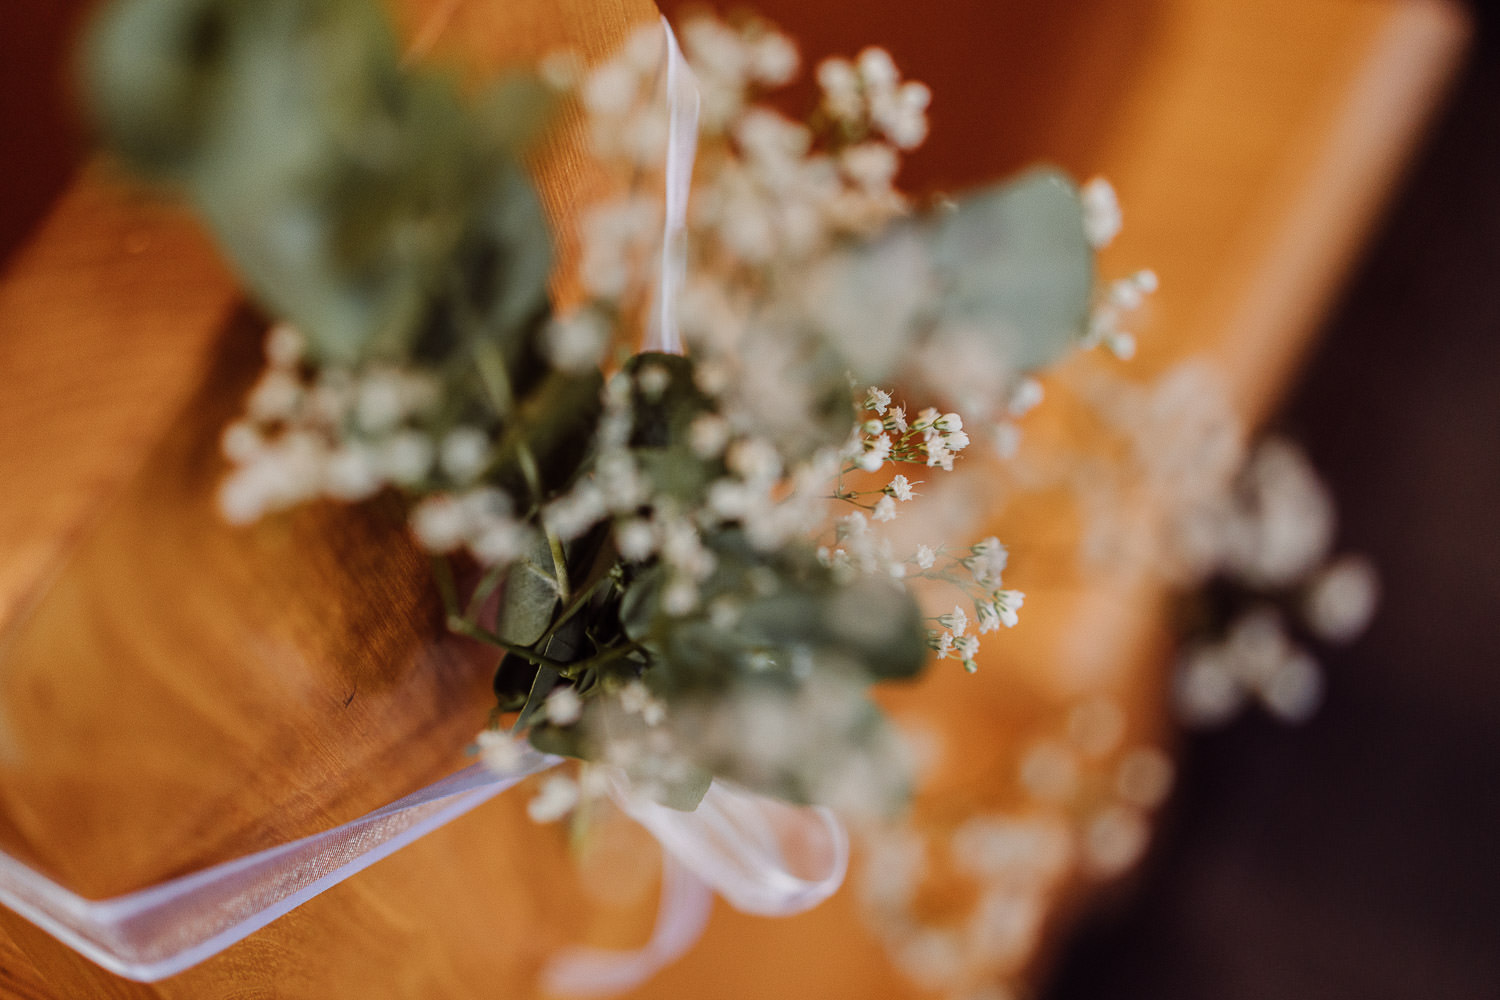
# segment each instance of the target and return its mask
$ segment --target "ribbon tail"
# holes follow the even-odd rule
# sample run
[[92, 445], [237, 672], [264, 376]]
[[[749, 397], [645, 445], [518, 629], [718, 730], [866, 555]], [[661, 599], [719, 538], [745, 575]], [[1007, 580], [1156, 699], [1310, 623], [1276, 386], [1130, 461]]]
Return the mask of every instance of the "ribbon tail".
[[660, 970], [683, 956], [700, 939], [710, 915], [713, 895], [710, 887], [679, 862], [670, 851], [664, 850], [661, 896], [656, 924], [650, 941], [640, 951], [620, 952], [605, 949], [577, 948], [558, 956], [543, 973], [543, 987], [549, 993], [574, 996], [599, 996], [624, 992], [648, 980]]

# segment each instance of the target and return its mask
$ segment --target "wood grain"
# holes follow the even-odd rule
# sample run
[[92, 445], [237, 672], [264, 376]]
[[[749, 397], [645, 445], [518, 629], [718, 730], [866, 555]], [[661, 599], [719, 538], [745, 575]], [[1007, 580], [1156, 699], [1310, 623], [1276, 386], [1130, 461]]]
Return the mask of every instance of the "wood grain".
[[[222, 526], [211, 509], [217, 431], [253, 374], [259, 325], [192, 224], [178, 210], [141, 200], [97, 167], [80, 178], [0, 284], [0, 746], [0, 845], [92, 896], [114, 893], [354, 817], [455, 767], [488, 708], [488, 654], [442, 635], [423, 563], [384, 510], [312, 508], [245, 532]], [[1041, 157], [1114, 179], [1127, 210], [1127, 231], [1105, 260], [1110, 270], [1156, 267], [1163, 283], [1136, 367], [1146, 377], [1196, 353], [1217, 359], [1247, 420], [1272, 407], [1455, 58], [1464, 30], [1449, 5], [1421, 0], [1271, 0], [1253, 5], [1187, 1], [842, 6], [762, 3], [815, 52], [880, 40], [937, 93], [932, 146], [912, 164], [911, 180], [926, 189], [974, 184]], [[206, 964], [163, 983], [142, 987], [105, 974], [11, 914], [0, 911], [0, 966], [27, 956], [32, 968], [0, 981], [0, 995], [79, 997], [449, 997], [532, 993], [539, 963], [566, 939], [627, 945], [643, 938], [653, 904], [648, 891], [601, 904], [610, 882], [650, 883], [650, 853], [570, 859], [558, 831], [530, 826], [515, 794], [487, 805], [327, 893]], [[1140, 573], [1084, 581], [1064, 563], [1071, 522], [1044, 503], [988, 524], [1003, 536], [1056, 540], [1049, 562], [1015, 560], [1012, 581], [1028, 591], [1027, 617], [971, 678], [944, 670], [888, 699], [898, 714], [940, 720], [949, 761], [919, 802], [918, 821], [940, 825], [977, 808], [1020, 807], [1019, 748], [1056, 730], [1080, 694], [1108, 689], [1128, 708], [1130, 742], [1169, 741], [1161, 691], [1167, 642], [1161, 585]], [[898, 978], [846, 892], [813, 913], [784, 922], [743, 917], [719, 905], [703, 945], [636, 996], [817, 997], [918, 996]], [[488, 3], [435, 0], [397, 4], [407, 37], [478, 76], [557, 40], [597, 53], [654, 12], [647, 2]], [[565, 130], [539, 165], [554, 218], [563, 218], [596, 187]], [[1059, 888], [1047, 921], [1053, 929], [1096, 887], [1080, 879]], [[1066, 426], [1061, 405], [1039, 417]]]

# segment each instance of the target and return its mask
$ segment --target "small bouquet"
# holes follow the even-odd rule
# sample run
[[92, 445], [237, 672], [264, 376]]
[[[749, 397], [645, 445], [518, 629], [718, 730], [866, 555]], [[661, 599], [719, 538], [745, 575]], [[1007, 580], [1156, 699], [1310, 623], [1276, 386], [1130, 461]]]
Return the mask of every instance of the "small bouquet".
[[[532, 805], [537, 818], [560, 817], [623, 771], [636, 792], [690, 810], [715, 777], [791, 801], [882, 813], [899, 806], [909, 787], [899, 745], [869, 694], [872, 683], [916, 677], [936, 659], [974, 670], [981, 637], [1016, 622], [1023, 595], [1003, 585], [1007, 549], [994, 537], [963, 545], [921, 543], [919, 493], [979, 447], [999, 461], [1014, 447], [1014, 418], [1040, 399], [1031, 373], [1075, 348], [1132, 349], [1120, 320], [1155, 284], [1148, 272], [1102, 287], [1094, 254], [1118, 229], [1118, 209], [1102, 181], [1082, 187], [1045, 168], [989, 189], [917, 203], [894, 187], [902, 153], [923, 142], [929, 93], [876, 48], [817, 66], [817, 104], [800, 120], [765, 100], [798, 72], [794, 45], [762, 20], [698, 17], [681, 25], [681, 41], [700, 89], [683, 98], [668, 78], [684, 72], [659, 25], [645, 27], [612, 58], [591, 68], [564, 54], [476, 94], [403, 56], [388, 26], [368, 0], [118, 0], [104, 12], [90, 47], [91, 100], [107, 140], [134, 167], [177, 186], [195, 203], [251, 292], [277, 320], [267, 339], [268, 367], [222, 441], [231, 468], [220, 493], [225, 517], [245, 524], [300, 503], [400, 497], [417, 543], [431, 554], [450, 629], [497, 649], [495, 725], [477, 741], [487, 760], [503, 769], [519, 751], [511, 734], [585, 763], [579, 778], [552, 777]], [[596, 162], [616, 171], [616, 194], [588, 207], [577, 235], [576, 273], [558, 276], [555, 238], [526, 157], [558, 117], [582, 113]], [[696, 169], [687, 175], [696, 109]]]

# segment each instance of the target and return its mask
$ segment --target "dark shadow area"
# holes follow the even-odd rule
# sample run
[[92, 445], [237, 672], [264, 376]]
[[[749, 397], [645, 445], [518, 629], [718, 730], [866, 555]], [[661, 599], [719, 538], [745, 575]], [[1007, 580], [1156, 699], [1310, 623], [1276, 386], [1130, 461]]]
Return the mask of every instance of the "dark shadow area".
[[1382, 570], [1385, 598], [1375, 627], [1358, 645], [1326, 656], [1329, 697], [1321, 714], [1303, 728], [1286, 730], [1254, 717], [1186, 742], [1179, 793], [1138, 883], [1089, 919], [1062, 956], [1049, 1000], [1469, 1000], [1500, 995], [1500, 616], [1500, 22], [1500, 3], [1480, 12], [1481, 36], [1436, 128], [1328, 325], [1326, 336], [1278, 423], [1303, 441], [1342, 503], [1341, 547], [1372, 554]]

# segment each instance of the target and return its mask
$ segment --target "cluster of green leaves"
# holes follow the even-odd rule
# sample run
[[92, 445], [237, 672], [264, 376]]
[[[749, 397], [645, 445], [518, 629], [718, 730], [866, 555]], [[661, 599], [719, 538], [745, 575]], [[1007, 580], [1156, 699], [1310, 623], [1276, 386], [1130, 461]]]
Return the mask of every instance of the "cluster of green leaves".
[[467, 100], [454, 80], [437, 71], [404, 64], [390, 25], [370, 0], [117, 0], [102, 10], [88, 39], [84, 72], [95, 120], [107, 143], [139, 170], [186, 190], [255, 296], [304, 331], [319, 361], [351, 364], [374, 356], [401, 360], [418, 351], [441, 351], [459, 336], [481, 336], [507, 349], [514, 361], [522, 330], [547, 308], [551, 237], [534, 188], [518, 164], [523, 149], [547, 118], [551, 99], [546, 88], [531, 78], [515, 77]]
[[897, 371], [928, 330], [951, 328], [986, 335], [989, 349], [1012, 370], [1025, 372], [1045, 367], [1076, 345], [1088, 322], [1095, 286], [1095, 254], [1086, 236], [1078, 188], [1069, 177], [1054, 169], [1040, 167], [1010, 181], [971, 193], [924, 213], [897, 220], [872, 241], [847, 245], [829, 259], [820, 297], [812, 304], [823, 330], [853, 360], [862, 379], [880, 384]]

